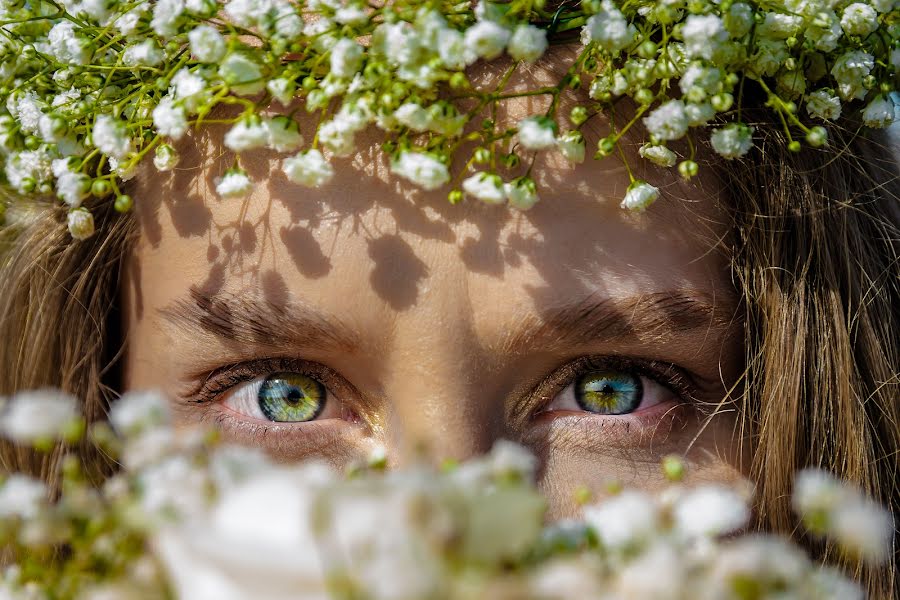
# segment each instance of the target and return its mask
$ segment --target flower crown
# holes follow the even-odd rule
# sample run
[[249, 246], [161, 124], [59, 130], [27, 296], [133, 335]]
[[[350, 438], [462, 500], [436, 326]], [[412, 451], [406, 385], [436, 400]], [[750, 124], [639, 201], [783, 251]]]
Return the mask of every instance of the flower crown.
[[[363, 0], [132, 0], [0, 0], [0, 147], [5, 157], [5, 187], [22, 197], [56, 195], [69, 207], [68, 228], [75, 239], [89, 238], [94, 229], [93, 216], [82, 204], [88, 196], [113, 199], [116, 210], [129, 211], [133, 200], [119, 189], [149, 153], [160, 172], [174, 169], [179, 157], [172, 143], [205, 122], [230, 123], [223, 144], [235, 153], [235, 163], [216, 182], [221, 197], [243, 197], [253, 185], [240, 163], [243, 153], [260, 147], [291, 154], [280, 163], [285, 177], [303, 186], [320, 187], [334, 175], [330, 157], [352, 154], [356, 134], [374, 123], [383, 133], [382, 149], [396, 175], [430, 191], [449, 186], [449, 202], [460, 202], [466, 194], [484, 202], [527, 209], [538, 200], [536, 185], [529, 175], [536, 152], [554, 149], [573, 164], [585, 160], [584, 123], [626, 97], [636, 106], [632, 119], [601, 139], [592, 154], [598, 159], [613, 154], [628, 131], [640, 122], [649, 134], [639, 156], [690, 178], [696, 174], [697, 127], [707, 126], [711, 149], [728, 160], [742, 157], [753, 147], [753, 128], [742, 120], [742, 91], [748, 78], [761, 88], [776, 122], [782, 124], [791, 152], [828, 143], [824, 123], [861, 108], [864, 125], [883, 128], [894, 120], [893, 92], [900, 62], [900, 1], [791, 0], [764, 2], [721, 0], [586, 0], [564, 3], [552, 10], [541, 0], [482, 1], [414, 0], [368, 3]], [[556, 84], [523, 91], [504, 90], [515, 69], [540, 59], [554, 35], [581, 31], [579, 52]], [[491, 116], [499, 104], [511, 98], [542, 95], [550, 99], [549, 109], [504, 128]], [[513, 60], [491, 89], [475, 89], [467, 77], [466, 67], [505, 55]], [[634, 177], [628, 168], [631, 183], [621, 205], [641, 211], [659, 196], [657, 188]], [[265, 118], [263, 110], [274, 103], [293, 107], [296, 101], [316, 120], [315, 131], [302, 131], [292, 114]], [[561, 115], [561, 95], [585, 85], [590, 97]], [[235, 105], [241, 114], [228, 119], [209, 116], [218, 105]], [[687, 156], [680, 157], [666, 144], [687, 138]], [[464, 169], [451, 174], [452, 158], [467, 152]], [[518, 174], [504, 181], [499, 172]]]

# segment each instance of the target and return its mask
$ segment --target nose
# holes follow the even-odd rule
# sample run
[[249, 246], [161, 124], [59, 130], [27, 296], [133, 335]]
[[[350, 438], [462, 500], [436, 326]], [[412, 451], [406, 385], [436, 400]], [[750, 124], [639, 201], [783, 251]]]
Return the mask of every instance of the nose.
[[504, 433], [503, 403], [490, 379], [491, 368], [470, 325], [471, 314], [454, 315], [450, 313], [408, 319], [395, 330], [394, 343], [384, 380], [387, 397], [384, 442], [392, 463], [400, 465], [424, 459], [436, 463], [449, 459], [462, 460], [487, 452]]

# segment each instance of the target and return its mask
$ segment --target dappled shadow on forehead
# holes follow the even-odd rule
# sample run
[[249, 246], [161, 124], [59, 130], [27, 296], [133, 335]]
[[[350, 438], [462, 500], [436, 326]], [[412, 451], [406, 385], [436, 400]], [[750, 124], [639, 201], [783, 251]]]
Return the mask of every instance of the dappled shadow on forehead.
[[[222, 145], [226, 125], [206, 125], [177, 144], [182, 161], [171, 173], [159, 173], [146, 161], [133, 191], [144, 239], [155, 248], [164, 236], [163, 215], [178, 238], [206, 240], [207, 276], [194, 285], [210, 298], [221, 292], [230, 276], [238, 275], [264, 290], [287, 290], [281, 274], [261, 267], [261, 257], [280, 243], [300, 275], [313, 280], [335, 275], [332, 245], [323, 241], [322, 231], [348, 232], [365, 240], [370, 267], [368, 285], [391, 307], [399, 312], [415, 305], [431, 272], [420, 254], [417, 241], [454, 245], [460, 261], [470, 271], [500, 278], [510, 269], [530, 265], [538, 276], [529, 289], [538, 307], [564, 290], [573, 294], [589, 294], [599, 283], [585, 279], [586, 254], [594, 260], [635, 251], [642, 242], [624, 237], [613, 244], [592, 234], [592, 220], [611, 222], [639, 233], [658, 226], [655, 238], [663, 249], [667, 239], [683, 237], [685, 230], [704, 237], [713, 248], [722, 229], [706, 209], [690, 210], [701, 195], [711, 195], [701, 186], [687, 187], [672, 173], [648, 167], [636, 157], [636, 144], [625, 149], [637, 177], [649, 179], [662, 188], [665, 198], [645, 216], [628, 215], [616, 208], [630, 181], [621, 161], [616, 157], [572, 167], [554, 152], [537, 155], [532, 170], [543, 200], [528, 213], [467, 200], [455, 207], [446, 201], [446, 189], [431, 194], [395, 178], [379, 146], [382, 134], [373, 128], [357, 136], [358, 150], [352, 157], [332, 159], [338, 176], [320, 189], [305, 189], [287, 181], [279, 168], [284, 155], [255, 150], [239, 160], [257, 185], [248, 199], [220, 199], [214, 192], [216, 180], [235, 164], [234, 154]], [[571, 60], [569, 48], [560, 48], [538, 66], [521, 66], [509, 80], [508, 91], [524, 90], [556, 82]], [[495, 115], [503, 126], [514, 126], [517, 119], [546, 111], [548, 98], [534, 96], [506, 101]], [[588, 133], [588, 158], [597, 139], [610, 131], [609, 116], [599, 115], [592, 121]], [[471, 73], [475, 86], [490, 86], [505, 65], [496, 64]], [[305, 139], [312, 139], [317, 119], [301, 110], [296, 114]], [[459, 173], [464, 165], [466, 153], [459, 154], [451, 172]], [[581, 89], [567, 94], [564, 106], [585, 93]], [[687, 210], [671, 210], [674, 205], [687, 206]], [[505, 173], [505, 179], [520, 173]]]

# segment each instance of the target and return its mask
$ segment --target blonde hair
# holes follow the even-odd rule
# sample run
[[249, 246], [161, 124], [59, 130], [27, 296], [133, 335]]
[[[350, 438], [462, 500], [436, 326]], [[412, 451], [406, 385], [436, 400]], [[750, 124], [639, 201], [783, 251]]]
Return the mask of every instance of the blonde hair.
[[[752, 442], [751, 473], [758, 486], [758, 527], [799, 535], [788, 501], [794, 472], [807, 465], [821, 466], [857, 484], [898, 514], [900, 507], [900, 404], [898, 400], [898, 345], [900, 290], [898, 275], [900, 221], [897, 164], [881, 135], [860, 136], [835, 130], [831, 150], [790, 154], [776, 134], [763, 139], [749, 159], [726, 164], [719, 171], [730, 196], [727, 212], [732, 218], [730, 245], [734, 282], [743, 299], [746, 369], [733, 395], [741, 410], [741, 436]], [[38, 204], [27, 210], [11, 205], [11, 212], [18, 211], [0, 233], [0, 394], [47, 386], [61, 387], [81, 397], [88, 420], [103, 419], [110, 400], [119, 390], [117, 361], [123, 352], [118, 311], [123, 264], [135, 232], [134, 218], [115, 214], [107, 202], [93, 209], [99, 233], [85, 242], [72, 243], [66, 231], [64, 209]], [[56, 455], [42, 457], [2, 445], [0, 461], [5, 469], [23, 469], [52, 480]], [[866, 570], [848, 564], [874, 597], [891, 597], [898, 588], [893, 563], [882, 570]], [[84, 459], [100, 472], [113, 467], [94, 452]], [[829, 548], [804, 540], [819, 557], [839, 560]]]

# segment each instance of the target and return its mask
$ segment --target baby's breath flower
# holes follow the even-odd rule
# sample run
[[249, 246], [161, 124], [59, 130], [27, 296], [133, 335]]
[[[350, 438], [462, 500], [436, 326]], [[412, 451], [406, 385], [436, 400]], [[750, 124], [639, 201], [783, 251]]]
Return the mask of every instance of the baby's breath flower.
[[722, 128], [713, 131], [710, 136], [710, 140], [715, 151], [721, 156], [727, 159], [732, 159], [742, 157], [753, 147], [752, 134], [752, 129], [747, 125], [740, 123], [731, 123]]
[[517, 128], [519, 140], [522, 146], [530, 150], [541, 150], [554, 146], [557, 142], [555, 134], [556, 129], [556, 125], [550, 118], [539, 116], [532, 116], [519, 121]]
[[233, 168], [226, 171], [222, 177], [216, 179], [216, 191], [222, 198], [238, 198], [246, 196], [252, 189], [252, 182], [246, 172], [238, 168]]
[[70, 235], [75, 239], [81, 241], [87, 239], [93, 235], [95, 228], [93, 216], [89, 211], [83, 208], [76, 208], [69, 211], [67, 217], [67, 224]]
[[114, 117], [106, 114], [97, 115], [92, 132], [92, 139], [94, 144], [100, 151], [109, 156], [118, 159], [124, 158], [132, 149], [132, 142], [127, 133], [125, 124]]
[[292, 102], [296, 89], [296, 85], [292, 80], [283, 77], [270, 80], [267, 84], [267, 89], [277, 101], [284, 106], [288, 106]]
[[391, 168], [394, 173], [428, 190], [434, 190], [446, 184], [450, 178], [448, 167], [436, 157], [430, 154], [420, 152], [402, 151], [397, 160], [392, 162]]
[[467, 43], [464, 35], [458, 31], [451, 29], [443, 29], [438, 34], [438, 53], [443, 64], [449, 69], [460, 70], [475, 62], [477, 55], [474, 48]]
[[635, 181], [630, 186], [621, 204], [622, 207], [635, 212], [642, 212], [654, 202], [659, 196], [659, 189], [644, 181]]
[[643, 119], [644, 124], [652, 136], [661, 141], [679, 139], [686, 134], [688, 127], [688, 121], [685, 111], [685, 105], [681, 100], [673, 99], [659, 106]]
[[171, 170], [177, 165], [179, 158], [178, 154], [174, 148], [168, 144], [162, 144], [156, 148], [153, 162], [155, 167], [162, 172], [166, 172]]
[[504, 183], [504, 192], [511, 206], [520, 210], [528, 210], [538, 202], [539, 198], [535, 183], [532, 179], [523, 177], [515, 179], [511, 182]]
[[41, 481], [23, 474], [13, 473], [4, 482], [0, 483], [0, 519], [14, 517], [25, 519], [34, 518], [39, 512], [47, 497], [48, 491], [45, 484]]
[[610, 551], [621, 552], [636, 548], [655, 537], [660, 525], [659, 509], [656, 502], [647, 494], [631, 491], [627, 491], [598, 504], [585, 507], [583, 511], [584, 520], [595, 532], [602, 546]]
[[516, 27], [510, 39], [507, 47], [507, 51], [514, 59], [529, 62], [533, 62], [540, 58], [546, 50], [548, 46], [547, 35], [546, 30], [527, 24], [523, 24]]
[[612, 55], [616, 55], [632, 43], [637, 33], [636, 27], [628, 22], [620, 11], [611, 0], [603, 0], [597, 13], [589, 17], [582, 30], [582, 43], [587, 44], [594, 42]]
[[498, 57], [503, 51], [510, 38], [510, 31], [498, 24], [491, 21], [481, 21], [466, 30], [465, 35], [465, 45], [469, 47], [479, 57], [486, 60], [491, 60]]
[[874, 56], [858, 50], [850, 50], [839, 57], [835, 62], [831, 70], [831, 74], [838, 83], [838, 92], [843, 99], [848, 100], [865, 98], [867, 91], [863, 82], [864, 78], [868, 76], [874, 66]]
[[54, 58], [65, 64], [76, 65], [83, 65], [87, 63], [90, 56], [88, 40], [78, 35], [75, 25], [69, 21], [62, 21], [53, 26], [48, 34], [46, 51]]
[[201, 62], [216, 63], [220, 61], [225, 55], [227, 48], [225, 39], [217, 29], [209, 25], [204, 24], [193, 28], [189, 33], [188, 37], [192, 54]]
[[734, 2], [723, 19], [723, 24], [733, 38], [740, 38], [749, 33], [753, 25], [753, 9], [749, 4], [742, 2]]
[[692, 15], [688, 16], [682, 29], [682, 34], [684, 41], [686, 54], [692, 58], [702, 58], [710, 60], [721, 50], [721, 46], [728, 38], [728, 33], [721, 18], [710, 14], [708, 15]]
[[791, 15], [778, 12], [766, 12], [763, 21], [757, 30], [759, 35], [766, 38], [778, 40], [784, 40], [797, 34], [802, 26], [804, 21], [802, 17], [797, 15]]
[[406, 127], [418, 132], [422, 132], [428, 130], [431, 125], [431, 121], [429, 113], [421, 105], [412, 102], [408, 102], [403, 104], [394, 111], [393, 115], [397, 122]]
[[[13, 397], [0, 415], [0, 434], [7, 439], [20, 444], [30, 444], [44, 440], [52, 441], [60, 438], [78, 417], [77, 400], [72, 396], [57, 390], [45, 390], [22, 392]], [[76, 209], [68, 213], [88, 213], [83, 209]]]
[[806, 106], [807, 112], [812, 116], [824, 120], [835, 120], [840, 117], [842, 110], [840, 98], [835, 95], [828, 89], [818, 89], [807, 95], [807, 102]]
[[715, 110], [709, 102], [693, 103], [688, 102], [684, 106], [684, 114], [689, 126], [693, 127], [707, 124], [715, 115]]
[[332, 179], [334, 172], [333, 168], [319, 150], [311, 149], [284, 160], [282, 164], [283, 171], [290, 181], [308, 187], [316, 188], [320, 187]]
[[171, 96], [167, 96], [161, 100], [152, 113], [152, 117], [156, 128], [159, 133], [174, 140], [179, 140], [186, 132], [188, 128], [187, 116], [183, 107], [177, 105]]
[[296, 122], [287, 117], [282, 115], [273, 118], [264, 122], [268, 135], [268, 139], [267, 144], [269, 148], [279, 152], [286, 152], [296, 150], [303, 144], [303, 138], [299, 131], [299, 127]]
[[247, 54], [242, 52], [233, 52], [224, 59], [218, 71], [221, 78], [237, 94], [246, 96], [256, 94], [265, 88], [266, 83], [264, 79], [261, 65]]
[[346, 38], [342, 38], [332, 47], [330, 59], [331, 73], [338, 77], [347, 78], [352, 78], [361, 67], [363, 60], [363, 49], [356, 41]]
[[193, 112], [202, 101], [207, 86], [203, 78], [199, 75], [190, 71], [187, 67], [179, 70], [173, 77], [171, 81], [175, 91], [175, 98], [183, 103], [186, 110]]
[[144, 40], [144, 41], [136, 43], [126, 48], [123, 54], [123, 63], [128, 66], [155, 66], [160, 64], [165, 58], [165, 54], [155, 41], [151, 40]]
[[568, 131], [559, 136], [557, 143], [558, 148], [561, 154], [571, 163], [583, 163], [585, 156], [585, 141], [583, 135], [578, 131]]
[[56, 178], [55, 188], [59, 197], [72, 208], [77, 208], [90, 189], [90, 178], [80, 172], [75, 172], [70, 169], [70, 161], [67, 159], [57, 159], [52, 162], [53, 173]]
[[875, 9], [871, 6], [862, 2], [856, 2], [844, 8], [840, 22], [841, 27], [849, 35], [862, 36], [866, 36], [875, 31], [878, 26], [878, 16]]
[[157, 392], [143, 391], [145, 392], [129, 392], [113, 403], [110, 408], [109, 419], [111, 425], [122, 435], [132, 435], [146, 429], [167, 425], [170, 421], [168, 402], [165, 396]]
[[866, 126], [876, 128], [885, 128], [894, 122], [895, 114], [894, 104], [890, 98], [879, 94], [866, 107], [863, 112], [863, 120]]
[[733, 533], [746, 525], [751, 515], [745, 500], [732, 489], [720, 486], [706, 486], [698, 489], [688, 491], [677, 500], [673, 512], [676, 527], [680, 533], [689, 537], [718, 536]]
[[261, 119], [257, 118], [244, 118], [233, 125], [231, 129], [224, 136], [224, 145], [235, 152], [242, 152], [266, 146], [269, 141], [270, 134], [269, 129]]
[[167, 38], [172, 37], [177, 34], [177, 21], [184, 11], [185, 7], [184, 0], [158, 0], [153, 7], [153, 15], [150, 24], [156, 34], [163, 38]]
[[639, 155], [644, 158], [658, 165], [666, 167], [671, 167], [675, 165], [677, 158], [674, 152], [666, 147], [661, 145], [645, 144], [639, 148]]
[[464, 192], [477, 199], [487, 204], [495, 205], [504, 203], [506, 200], [506, 195], [503, 186], [503, 182], [499, 175], [486, 172], [479, 172], [465, 179], [462, 183], [462, 188]]

